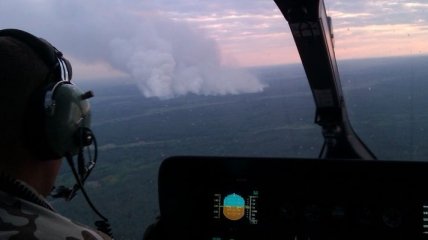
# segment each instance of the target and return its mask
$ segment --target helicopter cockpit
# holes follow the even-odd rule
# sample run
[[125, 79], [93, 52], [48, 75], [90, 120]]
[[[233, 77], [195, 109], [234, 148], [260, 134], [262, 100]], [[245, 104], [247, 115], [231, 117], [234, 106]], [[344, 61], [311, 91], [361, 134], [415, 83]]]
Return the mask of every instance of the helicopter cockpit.
[[289, 239], [293, 240], [326, 239], [428, 239], [428, 193], [426, 189], [428, 166], [428, 125], [427, 102], [428, 50], [427, 4], [424, 0], [402, 1], [368, 0], [360, 1], [314, 0], [228, 1], [89, 1], [20, 0], [3, 2], [0, 8], [2, 28], [23, 29], [52, 42], [72, 63], [75, 83], [96, 93], [91, 101], [92, 144], [78, 152], [77, 174], [65, 163], [59, 171], [54, 190], [46, 200], [63, 216], [119, 239], [196, 239], [221, 240], [244, 239]]
[[324, 143], [318, 159], [182, 156], [170, 157], [163, 161], [159, 173], [159, 201], [161, 220], [158, 226], [163, 239], [207, 239], [214, 240], [247, 239], [428, 239], [428, 193], [424, 190], [427, 179], [428, 164], [422, 162], [388, 161], [377, 160], [375, 156], [353, 130], [348, 119], [334, 52], [334, 37], [331, 19], [327, 16], [323, 0], [274, 0], [290, 27], [305, 70], [316, 106], [315, 123], [322, 128]]

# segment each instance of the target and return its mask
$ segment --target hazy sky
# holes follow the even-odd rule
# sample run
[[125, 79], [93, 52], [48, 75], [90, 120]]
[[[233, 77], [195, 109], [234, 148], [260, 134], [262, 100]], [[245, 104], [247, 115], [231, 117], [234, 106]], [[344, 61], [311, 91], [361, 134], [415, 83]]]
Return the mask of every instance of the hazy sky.
[[[299, 62], [299, 58], [288, 25], [273, 0], [221, 0], [213, 1], [191, 0], [166, 0], [148, 1], [126, 0], [15, 0], [0, 2], [0, 28], [19, 28], [49, 40], [61, 50], [72, 61], [76, 74], [81, 78], [101, 78], [127, 76], [145, 80], [137, 83], [146, 96], [162, 96], [171, 97], [188, 93], [219, 94], [260, 91], [265, 86], [243, 72], [237, 72], [230, 69], [224, 70], [222, 66], [255, 66]], [[367, 0], [325, 0], [328, 14], [333, 18], [336, 54], [339, 59], [399, 55], [428, 54], [428, 3], [424, 0], [405, 1]], [[244, 83], [230, 83], [229, 78], [244, 78], [249, 79]], [[215, 83], [207, 78], [221, 79]]]

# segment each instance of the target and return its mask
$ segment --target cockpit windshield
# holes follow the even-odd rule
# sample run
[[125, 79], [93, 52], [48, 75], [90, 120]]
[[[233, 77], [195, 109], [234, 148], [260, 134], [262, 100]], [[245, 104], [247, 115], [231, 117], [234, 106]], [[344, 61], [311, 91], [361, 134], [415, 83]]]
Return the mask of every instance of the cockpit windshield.
[[[314, 100], [289, 25], [274, 1], [189, 1], [185, 0], [175, 1], [92, 1], [17, 0], [0, 2], [0, 27], [5, 28], [20, 28], [50, 40], [68, 56], [73, 66], [73, 81], [94, 91], [95, 96], [91, 101], [93, 130], [97, 138], [99, 159], [96, 169], [85, 184], [96, 205], [109, 216], [117, 239], [141, 239], [145, 228], [159, 215], [157, 199], [157, 175], [161, 160], [171, 156], [183, 155], [273, 157], [318, 157], [324, 142], [321, 128], [315, 122], [315, 109]], [[427, 160], [428, 152], [428, 4], [424, 1], [345, 1], [325, 0], [327, 14], [331, 17], [335, 52], [345, 100], [352, 127], [379, 160]], [[52, 199], [53, 206], [67, 216], [91, 225], [94, 218], [80, 195], [70, 203]], [[72, 184], [73, 179], [65, 164], [58, 184]]]
[[426, 124], [425, 114], [426, 102], [425, 97], [427, 90], [426, 80], [428, 74], [425, 70], [428, 65], [427, 51], [428, 45], [425, 41], [428, 35], [426, 11], [428, 7], [426, 3], [419, 1], [362, 1], [357, 4], [338, 1], [326, 1], [327, 10], [333, 20], [335, 39], [335, 50], [340, 70], [342, 84], [346, 99], [350, 118], [355, 129], [364, 140], [380, 159], [401, 160], [419, 160], [426, 161], [425, 143], [427, 135], [425, 134]]

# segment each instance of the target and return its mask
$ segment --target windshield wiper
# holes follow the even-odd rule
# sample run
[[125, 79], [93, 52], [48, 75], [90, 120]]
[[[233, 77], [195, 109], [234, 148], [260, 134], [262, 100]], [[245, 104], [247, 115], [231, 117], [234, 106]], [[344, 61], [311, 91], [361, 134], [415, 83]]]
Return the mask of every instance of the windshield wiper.
[[315, 123], [321, 126], [324, 139], [324, 144], [319, 157], [322, 158], [363, 159], [376, 159], [376, 157], [357, 135], [352, 128], [348, 118], [347, 112], [342, 90], [334, 51], [331, 19], [327, 16], [323, 0], [274, 0], [277, 5], [288, 22], [310, 85], [316, 106]]

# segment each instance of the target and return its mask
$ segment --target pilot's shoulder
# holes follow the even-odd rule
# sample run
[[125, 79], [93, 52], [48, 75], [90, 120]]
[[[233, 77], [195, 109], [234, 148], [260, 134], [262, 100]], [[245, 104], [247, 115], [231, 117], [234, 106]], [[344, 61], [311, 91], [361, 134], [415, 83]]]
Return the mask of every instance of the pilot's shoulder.
[[44, 239], [48, 240], [61, 239], [78, 240], [82, 239], [99, 240], [108, 240], [112, 239], [108, 235], [92, 229], [84, 225], [72, 222], [71, 220], [51, 210], [34, 203], [15, 197], [3, 192], [0, 192], [0, 219], [2, 223], [0, 226], [0, 239]]

